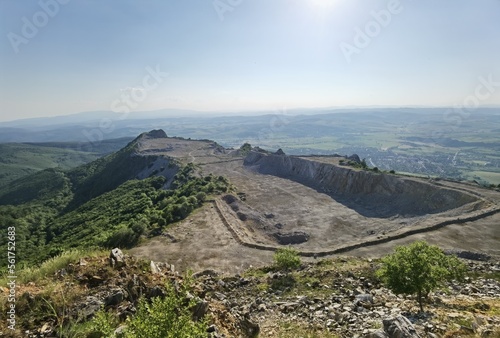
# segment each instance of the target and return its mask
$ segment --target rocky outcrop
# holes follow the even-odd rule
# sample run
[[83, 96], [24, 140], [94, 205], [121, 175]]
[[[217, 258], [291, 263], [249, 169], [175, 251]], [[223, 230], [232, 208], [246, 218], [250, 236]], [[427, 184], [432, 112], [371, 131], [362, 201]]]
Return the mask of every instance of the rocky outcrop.
[[383, 320], [383, 329], [377, 330], [369, 333], [364, 336], [364, 338], [420, 338], [414, 327], [410, 321], [405, 317], [400, 315], [396, 317], [390, 317]]
[[[472, 334], [481, 337], [497, 337], [500, 318], [495, 312], [500, 296], [500, 281], [487, 278], [466, 278], [464, 282], [453, 281], [446, 286], [445, 291], [430, 292], [425, 313], [417, 313], [418, 305], [409, 297], [399, 297], [380, 285], [380, 281], [374, 277], [372, 269], [377, 264], [371, 260], [358, 260], [354, 262], [349, 257], [337, 260], [303, 264], [291, 279], [290, 274], [270, 269], [255, 270], [244, 277], [240, 275], [226, 276], [211, 270], [202, 271], [194, 275], [186, 300], [193, 300], [191, 313], [195, 321], [205, 317], [209, 322], [206, 337], [217, 338], [242, 337], [281, 337], [286, 323], [291, 323], [296, 327], [319, 329], [316, 336], [320, 337], [327, 332], [339, 337], [376, 338], [404, 337], [408, 338], [449, 336], [449, 332]], [[123, 324], [118, 327], [122, 331], [126, 331], [126, 319], [136, 312], [139, 299], [144, 296], [148, 301], [155, 297], [165, 297], [167, 284], [172, 285], [178, 293], [186, 281], [170, 264], [163, 262], [142, 261], [114, 250], [109, 256], [122, 258], [125, 264], [119, 269], [108, 269], [106, 257], [85, 257], [48, 276], [49, 280], [63, 283], [65, 292], [72, 294], [71, 303], [65, 303], [65, 320], [72, 320], [80, 323], [88, 321], [101, 309], [115, 316]], [[59, 325], [46, 314], [28, 310], [46, 303], [45, 297], [52, 296], [40, 286], [22, 286], [18, 305], [20, 312], [19, 324], [26, 337], [37, 338], [60, 336]], [[500, 263], [470, 261], [466, 263], [471, 272], [488, 275], [500, 272]], [[6, 335], [0, 328], [0, 336]], [[99, 279], [100, 283], [90, 282]], [[443, 314], [436, 317], [433, 313]]]
[[152, 130], [149, 132], [142, 134], [143, 137], [152, 139], [159, 138], [166, 138], [168, 137], [166, 133], [161, 129], [157, 129], [159, 130]]
[[477, 197], [464, 192], [435, 186], [426, 182], [397, 176], [350, 168], [341, 167], [326, 163], [292, 156], [269, 154], [257, 152], [252, 152], [244, 159], [244, 164], [262, 174], [272, 175], [293, 180], [328, 194], [345, 205], [368, 217], [389, 217], [401, 215], [407, 217], [438, 213], [463, 206], [463, 205], [477, 201]]

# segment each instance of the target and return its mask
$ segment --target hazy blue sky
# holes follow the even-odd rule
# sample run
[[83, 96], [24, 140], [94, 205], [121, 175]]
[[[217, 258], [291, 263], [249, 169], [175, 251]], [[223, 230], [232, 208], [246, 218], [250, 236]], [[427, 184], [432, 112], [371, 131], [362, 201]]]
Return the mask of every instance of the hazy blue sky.
[[[481, 83], [480, 77], [490, 84], [489, 94], [482, 91], [480, 104], [500, 104], [500, 0], [412, 0], [365, 0], [116, 0], [40, 0], [0, 0], [0, 120], [64, 114], [95, 110], [149, 110], [165, 108], [182, 108], [204, 110], [269, 110], [298, 107], [389, 105], [460, 105]], [[150, 76], [158, 68], [160, 75]]]

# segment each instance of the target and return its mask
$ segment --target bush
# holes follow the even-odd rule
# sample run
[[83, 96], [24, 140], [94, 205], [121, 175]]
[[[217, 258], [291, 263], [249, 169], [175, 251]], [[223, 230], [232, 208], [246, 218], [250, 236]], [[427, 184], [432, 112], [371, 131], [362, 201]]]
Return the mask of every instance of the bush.
[[116, 231], [108, 237], [105, 243], [107, 247], [112, 248], [116, 247], [123, 248], [128, 248], [134, 246], [137, 242], [140, 235], [136, 234], [132, 229], [128, 227], [122, 226]]
[[207, 337], [206, 333], [207, 325], [205, 321], [197, 322], [192, 321], [190, 308], [194, 305], [194, 300], [187, 301], [187, 291], [176, 292], [173, 286], [167, 285], [165, 298], [155, 297], [149, 304], [145, 299], [141, 299], [139, 303], [137, 312], [132, 318], [128, 319], [126, 335], [127, 338], [188, 338]]
[[196, 198], [200, 204], [200, 205], [205, 201], [207, 196], [204, 192], [201, 191], [196, 194]]
[[466, 269], [463, 263], [453, 256], [446, 256], [442, 250], [436, 246], [430, 245], [423, 241], [417, 241], [408, 246], [400, 246], [396, 248], [394, 253], [382, 259], [382, 266], [377, 272], [378, 277], [380, 277], [387, 287], [397, 294], [416, 294], [421, 313], [423, 310], [422, 299], [427, 296], [429, 292], [444, 284], [444, 282], [463, 277]]
[[103, 309], [100, 309], [94, 316], [90, 322], [90, 326], [87, 331], [87, 337], [100, 338], [110, 337], [114, 337], [113, 333], [114, 333], [115, 329], [118, 325], [117, 317]]
[[301, 260], [298, 251], [292, 248], [280, 248], [275, 252], [274, 257], [275, 264], [278, 269], [287, 269], [285, 270], [297, 268], [301, 265]]

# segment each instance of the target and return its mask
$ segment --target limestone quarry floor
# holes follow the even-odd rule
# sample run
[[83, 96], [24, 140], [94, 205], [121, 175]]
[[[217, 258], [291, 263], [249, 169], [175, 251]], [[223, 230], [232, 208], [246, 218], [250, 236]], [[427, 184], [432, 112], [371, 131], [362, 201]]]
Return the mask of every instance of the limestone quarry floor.
[[[245, 193], [246, 199], [240, 203], [249, 207], [257, 216], [271, 213], [275, 216], [269, 223], [241, 222], [227, 206], [223, 210], [228, 220], [252, 242], [279, 246], [267, 235], [275, 230], [272, 224], [281, 223], [284, 227], [279, 231], [305, 231], [311, 236], [308, 242], [295, 246], [298, 250], [313, 251], [340, 246], [356, 241], [372, 238], [377, 235], [417, 224], [422, 225], [434, 223], [439, 216], [431, 215], [413, 218], [367, 218], [346, 207], [328, 195], [286, 179], [254, 173], [235, 160], [222, 163], [201, 165], [204, 174], [211, 173], [228, 177], [236, 187], [238, 192]], [[165, 261], [175, 265], [182, 271], [188, 268], [196, 271], [210, 268], [227, 273], [239, 273], [251, 266], [262, 266], [272, 263], [272, 252], [250, 248], [240, 245], [225, 226], [212, 203], [207, 203], [187, 219], [166, 229], [169, 237], [161, 236], [146, 241], [138, 247], [133, 249], [130, 253], [158, 261]], [[458, 249], [483, 252], [500, 258], [500, 213], [477, 221], [460, 224], [452, 224], [435, 231], [411, 236], [391, 242], [350, 251], [346, 255], [377, 257], [390, 252], [395, 245], [400, 245], [419, 239], [424, 239], [445, 249]], [[498, 199], [498, 192], [484, 191], [485, 196], [493, 200]], [[462, 184], [455, 187], [464, 188]]]

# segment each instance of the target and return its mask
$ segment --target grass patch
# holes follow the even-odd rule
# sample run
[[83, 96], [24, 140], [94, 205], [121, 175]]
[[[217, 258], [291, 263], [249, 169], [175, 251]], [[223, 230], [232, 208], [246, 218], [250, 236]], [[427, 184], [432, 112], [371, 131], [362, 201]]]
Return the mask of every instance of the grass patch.
[[[99, 250], [93, 250], [91, 251], [74, 249], [72, 250], [66, 251], [57, 256], [51, 258], [45, 261], [39, 267], [31, 267], [25, 268], [19, 271], [17, 281], [21, 284], [26, 284], [30, 282], [38, 283], [43, 280], [47, 280], [47, 278], [53, 276], [58, 271], [68, 266], [68, 264], [77, 262], [80, 258], [87, 257], [94, 257], [106, 255], [105, 251]], [[7, 278], [3, 277], [1, 280], [2, 285], [6, 285]]]

